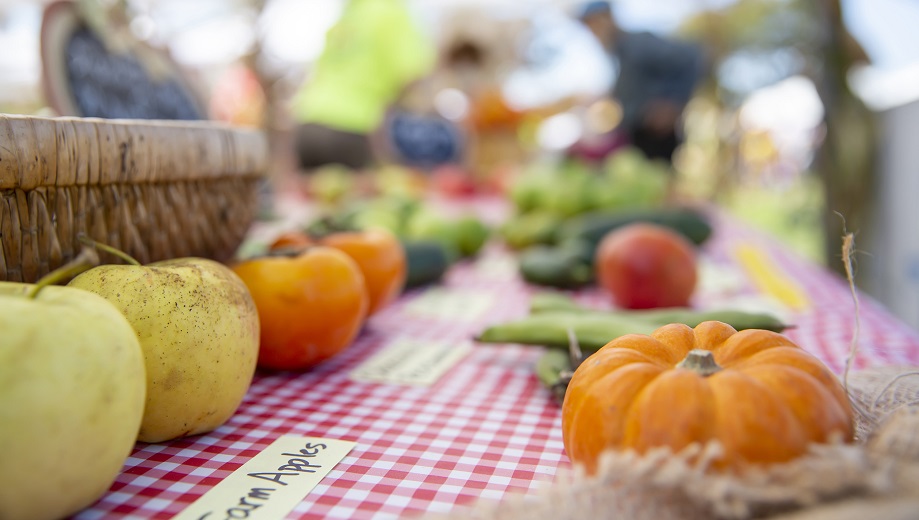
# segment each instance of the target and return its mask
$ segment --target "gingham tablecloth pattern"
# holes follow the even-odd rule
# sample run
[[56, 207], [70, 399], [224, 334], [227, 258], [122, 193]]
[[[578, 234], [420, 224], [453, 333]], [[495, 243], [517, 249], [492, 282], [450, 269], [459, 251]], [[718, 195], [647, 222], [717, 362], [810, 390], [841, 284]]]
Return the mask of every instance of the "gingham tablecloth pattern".
[[[169, 518], [183, 509], [281, 435], [290, 434], [356, 441], [356, 447], [291, 513], [288, 518], [403, 518], [427, 512], [442, 512], [480, 498], [499, 499], [509, 493], [527, 493], [569, 464], [561, 441], [559, 408], [533, 375], [532, 366], [542, 349], [512, 345], [475, 345], [471, 353], [430, 388], [355, 382], [348, 379], [348, 373], [394, 338], [464, 342], [488, 324], [524, 315], [533, 289], [520, 282], [506, 252], [494, 244], [476, 260], [454, 266], [441, 286], [413, 291], [371, 319], [356, 343], [337, 358], [306, 373], [258, 373], [240, 409], [228, 423], [210, 434], [156, 445], [138, 444], [109, 493], [76, 518]], [[850, 345], [854, 316], [853, 303], [846, 282], [791, 254], [772, 240], [718, 216], [715, 234], [705, 247], [705, 256], [717, 264], [730, 265], [730, 247], [739, 241], [752, 241], [768, 251], [778, 267], [805, 289], [814, 307], [793, 317], [796, 327], [786, 334], [840, 372]], [[860, 348], [856, 366], [919, 363], [919, 335], [867, 296], [861, 295]], [[490, 305], [475, 315], [450, 318], [425, 315], [411, 304], [429, 289], [490, 296]], [[576, 294], [583, 301], [601, 304], [606, 297], [595, 288]], [[742, 291], [753, 292], [751, 284]]]

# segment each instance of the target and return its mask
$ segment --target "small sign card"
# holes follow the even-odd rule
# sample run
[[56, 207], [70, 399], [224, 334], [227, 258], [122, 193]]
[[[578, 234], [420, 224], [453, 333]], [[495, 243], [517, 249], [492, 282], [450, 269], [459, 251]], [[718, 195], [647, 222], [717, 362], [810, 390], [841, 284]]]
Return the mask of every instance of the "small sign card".
[[470, 343], [448, 343], [428, 342], [404, 338], [393, 341], [350, 373], [350, 378], [355, 381], [388, 383], [418, 386], [431, 386], [447, 371], [469, 353], [472, 347]]
[[493, 255], [491, 256], [482, 256], [475, 264], [476, 273], [482, 276], [501, 280], [505, 280], [516, 276], [519, 271], [518, 262], [515, 257], [502, 255], [500, 256]]
[[220, 520], [228, 518], [271, 519], [284, 518], [355, 446], [354, 442], [330, 439], [294, 436], [282, 436], [212, 488], [173, 519], [176, 520]]
[[450, 289], [444, 288], [431, 288], [405, 305], [405, 312], [413, 316], [446, 319], [457, 321], [474, 321], [493, 308], [495, 297], [492, 293], [478, 291]]

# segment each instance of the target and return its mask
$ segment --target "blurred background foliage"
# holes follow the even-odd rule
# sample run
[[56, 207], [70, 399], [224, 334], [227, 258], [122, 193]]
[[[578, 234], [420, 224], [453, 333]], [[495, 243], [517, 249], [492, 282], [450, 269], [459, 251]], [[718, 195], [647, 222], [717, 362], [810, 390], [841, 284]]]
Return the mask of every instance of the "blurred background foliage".
[[[905, 0], [668, 0], [664, 1], [616, 0], [613, 8], [623, 26], [694, 40], [704, 47], [709, 59], [708, 75], [684, 114], [686, 141], [674, 163], [678, 192], [722, 205], [729, 212], [772, 233], [800, 253], [837, 270], [844, 214], [847, 229], [859, 230], [871, 227], [878, 160], [877, 114], [918, 98], [916, 88], [904, 94], [902, 78], [897, 92], [876, 88], [884, 72], [914, 79], [919, 56], [919, 40], [909, 28], [919, 21], [919, 4]], [[167, 49], [209, 101], [210, 118], [263, 127], [272, 138], [278, 170], [291, 169], [288, 134], [290, 130], [289, 100], [323, 48], [325, 32], [340, 15], [344, 0], [132, 0], [125, 3], [132, 33], [149, 44]], [[598, 45], [571, 16], [577, 2], [566, 0], [408, 0], [410, 7], [436, 47], [464, 33], [505, 59], [492, 71], [509, 107], [520, 112], [533, 111], [537, 116], [515, 118], [512, 132], [492, 135], [489, 170], [503, 171], [529, 161], [549, 162], [586, 131], [590, 102], [605, 93], [616, 77]], [[41, 96], [38, 30], [44, 1], [0, 0], [0, 47], [18, 50], [0, 55], [0, 112], [53, 115]], [[510, 157], [519, 164], [509, 165], [500, 158]], [[501, 146], [515, 149], [502, 157]], [[95, 0], [103, 6], [116, 0]]]

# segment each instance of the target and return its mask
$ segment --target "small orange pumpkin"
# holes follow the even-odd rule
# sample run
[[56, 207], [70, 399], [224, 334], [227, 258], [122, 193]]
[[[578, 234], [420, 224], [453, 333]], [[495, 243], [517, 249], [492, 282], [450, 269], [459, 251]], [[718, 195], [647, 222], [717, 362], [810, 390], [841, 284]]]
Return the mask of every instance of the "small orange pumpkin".
[[724, 323], [710, 320], [691, 328], [682, 324], [667, 324], [649, 335], [632, 334], [616, 338], [584, 361], [576, 370], [568, 386], [562, 409], [563, 442], [569, 458], [594, 473], [600, 454], [607, 449], [643, 452], [655, 447], [669, 447], [674, 453], [692, 444], [718, 440], [724, 451], [712, 464], [717, 469], [737, 469], [746, 465], [784, 462], [805, 454], [810, 443], [826, 443], [838, 435], [847, 442], [853, 439], [853, 413], [846, 392], [835, 375], [824, 364], [779, 333], [756, 329], [738, 331]]

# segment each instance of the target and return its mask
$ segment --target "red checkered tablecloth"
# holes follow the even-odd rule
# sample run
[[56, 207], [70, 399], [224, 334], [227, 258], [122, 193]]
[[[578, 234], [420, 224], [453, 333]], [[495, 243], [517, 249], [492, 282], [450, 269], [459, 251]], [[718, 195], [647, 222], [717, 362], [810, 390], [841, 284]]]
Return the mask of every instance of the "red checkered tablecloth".
[[[306, 373], [259, 373], [235, 417], [211, 434], [154, 445], [138, 444], [112, 488], [101, 500], [76, 516], [83, 520], [99, 518], [168, 518], [182, 510], [280, 436], [288, 434], [355, 441], [356, 446], [291, 513], [288, 518], [394, 518], [447, 510], [479, 498], [498, 499], [510, 492], [529, 492], [569, 463], [561, 442], [559, 409], [534, 376], [532, 366], [542, 349], [512, 345], [474, 345], [472, 352], [430, 388], [350, 381], [348, 373], [395, 338], [463, 343], [488, 324], [524, 315], [534, 289], [518, 279], [510, 255], [498, 245], [491, 245], [478, 259], [453, 266], [442, 285], [413, 291], [371, 319], [358, 340], [344, 354]], [[786, 334], [838, 371], [842, 370], [853, 330], [854, 304], [844, 281], [797, 257], [763, 235], [718, 217], [715, 234], [705, 247], [705, 259], [717, 268], [734, 269], [731, 246], [741, 241], [755, 244], [770, 255], [776, 267], [805, 290], [813, 305], [790, 316], [796, 326]], [[919, 363], [919, 335], [867, 296], [861, 295], [860, 354], [854, 366]], [[432, 289], [479, 302], [467, 314], [450, 318], [422, 312], [412, 303]], [[594, 288], [576, 296], [599, 304], [605, 297]], [[737, 291], [740, 296], [757, 292], [743, 279]]]

